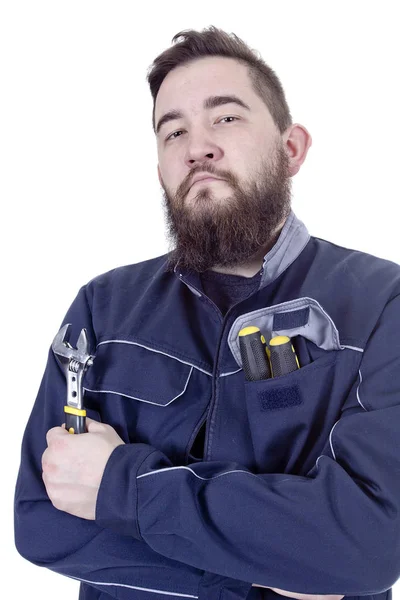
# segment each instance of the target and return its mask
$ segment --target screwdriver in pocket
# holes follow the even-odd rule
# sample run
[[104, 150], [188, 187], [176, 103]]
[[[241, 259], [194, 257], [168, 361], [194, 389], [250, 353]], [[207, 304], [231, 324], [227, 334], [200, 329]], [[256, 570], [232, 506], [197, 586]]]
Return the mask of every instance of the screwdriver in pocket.
[[239, 330], [239, 345], [241, 354], [243, 369], [246, 379], [252, 381], [267, 379], [271, 377], [271, 373], [270, 366], [267, 354], [266, 341], [259, 328], [255, 326], [249, 326]]
[[270, 355], [269, 355], [272, 374], [272, 377], [277, 377], [291, 372], [300, 368], [300, 365], [294, 348], [289, 337], [287, 336], [275, 336], [269, 341], [270, 351]]

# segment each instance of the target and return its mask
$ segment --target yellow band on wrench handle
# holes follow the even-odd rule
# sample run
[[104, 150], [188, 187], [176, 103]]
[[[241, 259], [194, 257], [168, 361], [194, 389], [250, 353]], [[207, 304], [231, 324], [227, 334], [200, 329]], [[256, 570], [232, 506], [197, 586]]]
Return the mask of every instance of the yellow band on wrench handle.
[[86, 416], [86, 410], [84, 409], [79, 409], [71, 407], [67, 405], [65, 405], [64, 408], [64, 412], [67, 413], [79, 416]]

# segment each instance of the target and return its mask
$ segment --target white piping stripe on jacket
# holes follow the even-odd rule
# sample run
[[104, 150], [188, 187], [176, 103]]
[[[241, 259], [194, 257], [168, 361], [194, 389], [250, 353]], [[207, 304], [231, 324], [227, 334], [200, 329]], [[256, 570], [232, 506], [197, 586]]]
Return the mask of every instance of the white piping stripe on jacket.
[[69, 575], [69, 577], [75, 580], [95, 585], [104, 586], [115, 586], [138, 590], [140, 591], [156, 593], [165, 595], [174, 596], [185, 598], [189, 598], [198, 599], [198, 596], [193, 595], [189, 594], [177, 593], [169, 592], [161, 590], [140, 587], [136, 586], [132, 586], [127, 584], [115, 583], [111, 583], [113, 582], [108, 583], [92, 581], [84, 579], [77, 578]]
[[174, 359], [184, 364], [186, 364], [212, 377], [212, 373], [209, 372], [193, 364], [186, 361], [180, 359], [174, 356], [156, 349], [148, 347], [142, 344], [135, 342], [124, 340], [117, 339], [115, 340], [106, 340], [99, 343], [97, 347], [104, 344], [113, 343], [121, 343], [125, 344], [136, 345], [147, 349], [153, 352], [159, 353]]
[[238, 372], [244, 370], [241, 367], [237, 369], [237, 370], [225, 373], [222, 373], [218, 376], [221, 377], [227, 376], [229, 375], [236, 374]]
[[359, 392], [360, 386], [362, 382], [362, 377], [361, 370], [359, 370], [360, 383], [359, 384], [357, 388], [357, 398], [359, 403], [365, 411], [366, 410], [367, 410], [363, 405], [360, 399]]
[[[117, 339], [119, 340], [105, 340], [99, 343], [97, 346], [104, 344], [113, 343], [120, 343], [136, 345], [142, 347], [146, 349], [169, 357], [198, 370], [202, 372], [211, 377], [212, 377], [212, 373], [200, 368], [192, 363], [182, 360], [174, 356], [159, 350], [156, 350], [145, 345], [130, 341]], [[220, 378], [221, 377], [229, 375], [234, 374], [242, 370], [240, 367], [236, 370], [231, 372], [225, 373], [220, 374]], [[87, 390], [90, 391], [96, 391], [94, 390]], [[116, 393], [115, 391], [110, 393]]]
[[177, 466], [173, 467], [160, 469], [153, 471], [137, 476], [137, 479], [159, 473], [164, 473], [168, 471], [182, 469], [190, 471], [194, 475], [198, 478], [204, 480], [210, 480], [232, 473], [244, 473], [250, 475], [254, 477], [258, 477], [258, 476], [250, 472], [242, 470], [233, 470], [229, 471], [210, 477], [202, 477], [198, 475], [194, 470], [189, 467], [185, 466]]
[[95, 390], [84, 387], [84, 389], [90, 392], [103, 393], [108, 393], [120, 395], [128, 398], [155, 405], [165, 407], [163, 406], [167, 406], [174, 401], [183, 394], [186, 390], [191, 374], [193, 370], [193, 366], [190, 371], [183, 390], [166, 404], [161, 404], [153, 402], [129, 395], [121, 392], [110, 390]]
[[364, 351], [364, 349], [357, 347], [355, 347], [347, 345], [342, 345], [341, 348], [344, 348], [354, 350], [363, 353]]
[[[359, 389], [362, 381], [362, 377], [361, 370], [359, 370], [360, 383], [359, 384], [356, 391], [357, 399], [361, 407], [366, 411], [368, 410], [363, 406], [363, 405], [360, 399], [359, 393]], [[333, 447], [332, 438], [332, 434], [335, 427], [339, 422], [339, 419], [334, 425], [331, 430], [329, 438], [330, 443], [331, 451], [335, 460], [336, 460], [336, 456]], [[320, 456], [319, 456], [316, 462], [316, 466], [318, 464], [318, 460], [323, 456], [327, 456], [326, 455], [322, 455]]]
[[330, 448], [331, 446], [331, 451], [333, 455], [334, 460], [336, 461], [336, 456], [333, 448], [332, 439], [332, 434], [334, 429], [338, 423], [340, 421], [337, 421], [332, 428], [329, 436]]

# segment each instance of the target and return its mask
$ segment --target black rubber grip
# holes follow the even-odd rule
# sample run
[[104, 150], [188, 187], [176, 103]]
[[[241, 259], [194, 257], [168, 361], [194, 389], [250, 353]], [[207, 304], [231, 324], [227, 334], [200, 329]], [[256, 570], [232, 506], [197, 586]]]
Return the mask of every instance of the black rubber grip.
[[289, 373], [298, 369], [298, 365], [296, 359], [296, 355], [293, 347], [291, 341], [281, 345], [275, 346], [270, 345], [270, 359], [273, 377], [278, 377]]
[[244, 373], [246, 380], [253, 381], [271, 378], [271, 373], [268, 357], [265, 350], [266, 346], [262, 341], [262, 335], [260, 331], [248, 334], [239, 337], [239, 343]]
[[84, 416], [71, 414], [69, 413], [65, 413], [66, 423], [66, 430], [74, 434], [86, 433], [86, 417]]

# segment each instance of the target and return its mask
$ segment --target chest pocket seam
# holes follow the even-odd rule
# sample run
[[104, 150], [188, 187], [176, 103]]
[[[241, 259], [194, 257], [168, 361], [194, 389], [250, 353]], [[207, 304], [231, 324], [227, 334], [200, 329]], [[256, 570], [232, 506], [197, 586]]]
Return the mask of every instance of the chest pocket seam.
[[152, 346], [152, 342], [145, 341], [140, 338], [130, 339], [130, 335], [123, 339], [119, 337], [115, 338], [110, 338], [104, 339], [104, 336], [100, 336], [97, 346], [97, 350], [101, 346], [107, 344], [123, 344], [136, 346], [147, 349], [152, 352], [161, 354], [173, 359], [186, 365], [192, 366], [196, 369], [212, 377], [212, 373], [208, 370], [198, 365], [201, 364], [210, 368], [209, 364], [202, 361], [197, 364], [183, 359], [187, 356], [182, 354], [175, 349], [170, 351], [175, 351], [175, 354], [170, 354], [167, 350], [171, 349], [165, 345], [157, 344], [158, 347]]
[[[122, 392], [114, 390], [92, 389], [84, 387], [85, 390], [94, 393], [108, 393], [120, 395], [131, 399], [151, 404], [164, 407], [169, 405], [179, 397], [185, 392], [191, 376], [193, 370], [193, 366], [192, 366], [184, 386], [184, 389], [167, 403], [152, 402], [143, 398], [135, 397], [137, 396], [132, 396]], [[140, 390], [136, 390], [132, 388], [131, 392], [138, 391], [140, 394]]]
[[92, 393], [105, 393], [114, 394], [145, 403], [164, 407], [169, 405], [186, 392], [195, 365], [184, 363], [176, 358], [137, 344], [113, 343], [102, 343], [97, 346], [97, 350], [93, 364], [85, 373], [83, 385], [85, 391]]

